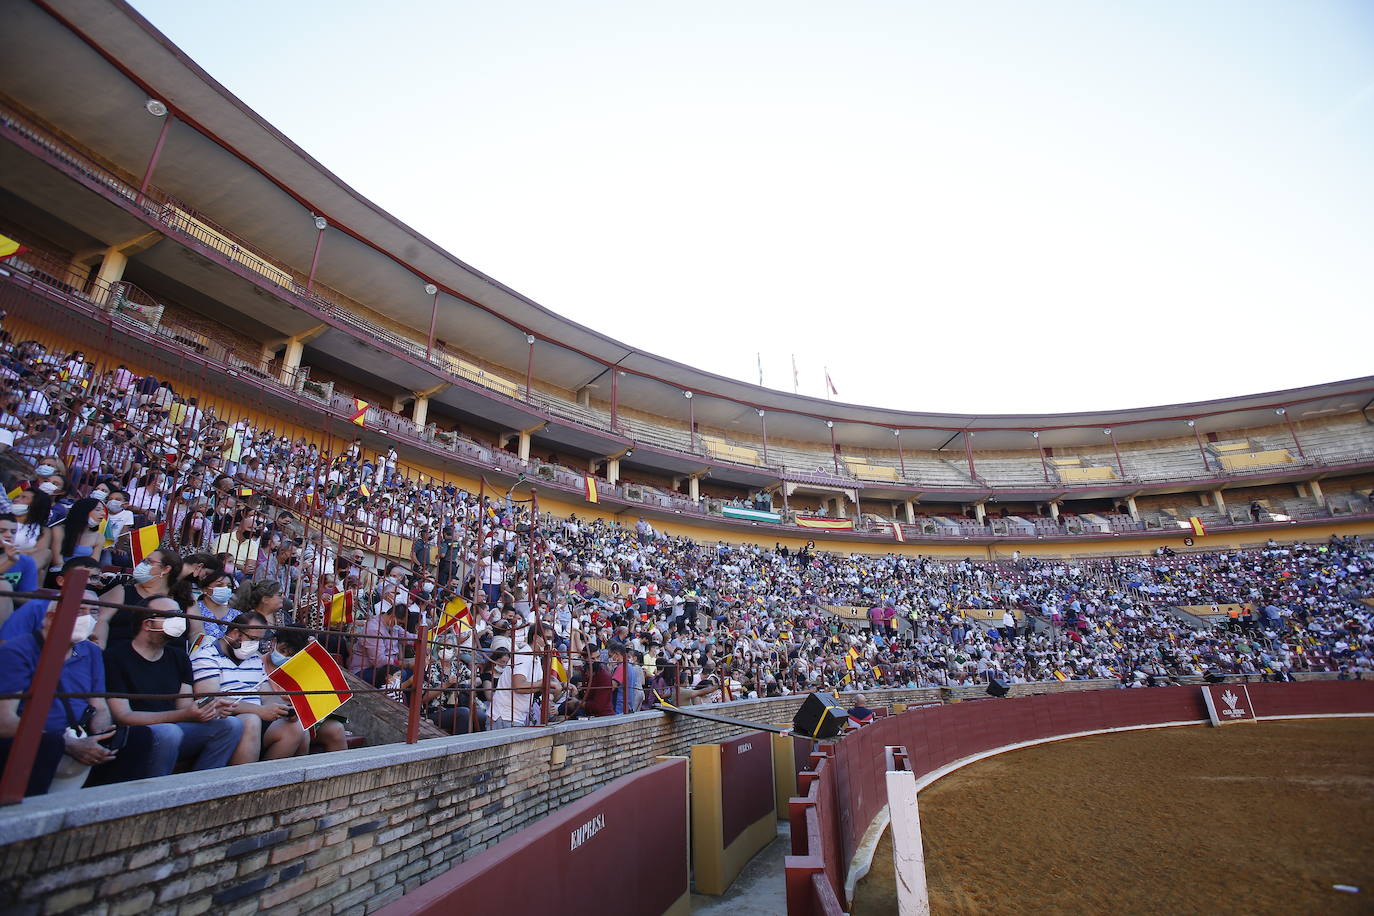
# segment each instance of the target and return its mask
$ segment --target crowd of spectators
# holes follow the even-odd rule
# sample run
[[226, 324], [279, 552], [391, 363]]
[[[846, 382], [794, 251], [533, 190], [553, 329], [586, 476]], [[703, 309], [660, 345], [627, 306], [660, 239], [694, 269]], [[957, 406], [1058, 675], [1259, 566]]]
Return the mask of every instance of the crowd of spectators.
[[[346, 718], [337, 714], [307, 733], [264, 677], [315, 637], [353, 674], [403, 703], [417, 693], [431, 721], [448, 732], [536, 724], [549, 718], [625, 714], [659, 703], [690, 704], [827, 689], [837, 692], [1099, 678], [1135, 688], [1210, 674], [1242, 674], [1281, 679], [1312, 670], [1359, 678], [1374, 668], [1374, 551], [1360, 539], [1147, 557], [987, 562], [705, 542], [659, 533], [643, 518], [632, 526], [539, 514], [525, 487], [477, 493], [401, 468], [395, 447], [374, 453], [359, 438], [339, 448], [256, 424], [121, 365], [101, 370], [79, 353], [52, 353], [34, 340], [0, 344], [0, 443], [16, 484], [0, 504], [0, 695], [25, 691], [54, 616], [54, 599], [10, 600], [7, 595], [57, 587], [78, 567], [93, 573], [60, 689], [67, 693], [112, 693], [136, 697], [59, 701], [49, 716], [33, 792], [80, 778], [94, 783], [345, 747]], [[134, 564], [132, 532], [165, 523], [161, 545]], [[0, 699], [0, 741], [13, 735], [21, 704]], [[1176, 610], [1178, 606], [1236, 607], [1205, 622]], [[423, 671], [415, 664], [419, 628], [430, 634]]]

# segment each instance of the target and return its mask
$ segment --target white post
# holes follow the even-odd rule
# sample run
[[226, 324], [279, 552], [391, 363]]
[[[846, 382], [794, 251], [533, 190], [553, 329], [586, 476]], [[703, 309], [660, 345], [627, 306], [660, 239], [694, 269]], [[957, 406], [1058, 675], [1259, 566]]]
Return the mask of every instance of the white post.
[[897, 899], [899, 916], [929, 916], [930, 908], [914, 773], [907, 771], [890, 771], [886, 775]]

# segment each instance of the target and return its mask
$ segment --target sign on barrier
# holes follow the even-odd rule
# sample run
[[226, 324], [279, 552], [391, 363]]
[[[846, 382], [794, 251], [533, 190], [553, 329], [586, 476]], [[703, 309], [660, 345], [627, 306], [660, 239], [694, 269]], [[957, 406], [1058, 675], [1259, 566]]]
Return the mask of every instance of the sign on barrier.
[[1202, 687], [1204, 701], [1212, 725], [1216, 726], [1247, 721], [1254, 722], [1258, 721], [1253, 709], [1247, 687], [1243, 684], [1211, 684]]
[[[562, 916], [634, 916], [638, 914], [685, 916], [691, 912], [687, 848], [687, 760], [671, 759], [622, 778], [522, 830], [381, 909], [382, 916], [465, 913], [546, 914]], [[613, 890], [606, 882], [609, 874], [615, 875]]]
[[696, 891], [716, 895], [724, 893], [749, 860], [772, 841], [777, 832], [771, 735], [765, 732], [754, 732], [724, 742], [691, 746], [691, 769], [692, 846]]

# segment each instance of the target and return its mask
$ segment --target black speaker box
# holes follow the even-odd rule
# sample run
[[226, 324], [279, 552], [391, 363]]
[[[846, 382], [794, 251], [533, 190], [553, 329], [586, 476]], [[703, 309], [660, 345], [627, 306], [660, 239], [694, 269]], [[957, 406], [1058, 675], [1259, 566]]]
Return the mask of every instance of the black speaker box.
[[1010, 684], [1003, 680], [994, 678], [990, 680], [986, 691], [988, 695], [995, 697], [1006, 697], [1010, 689]]
[[835, 737], [841, 732], [848, 718], [848, 711], [832, 695], [822, 692], [815, 692], [808, 696], [796, 714], [793, 721], [793, 731], [814, 739], [826, 739]]

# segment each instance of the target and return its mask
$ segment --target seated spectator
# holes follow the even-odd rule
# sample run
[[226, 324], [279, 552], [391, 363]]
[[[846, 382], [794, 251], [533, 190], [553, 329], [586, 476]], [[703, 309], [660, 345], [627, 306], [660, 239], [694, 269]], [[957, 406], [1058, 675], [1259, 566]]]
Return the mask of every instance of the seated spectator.
[[[83, 783], [106, 784], [142, 778], [151, 775], [153, 736], [147, 727], [119, 728], [113, 727], [107, 702], [100, 698], [63, 698], [60, 694], [103, 693], [107, 689], [101, 650], [88, 640], [99, 617], [95, 591], [87, 590], [69, 639], [71, 644], [58, 683], [58, 694], [49, 709], [25, 795], [46, 794], [59, 771], [72, 770], [63, 781], [66, 788], [79, 788]], [[48, 601], [38, 630], [22, 632], [0, 644], [0, 693], [20, 693], [30, 690], [41, 652], [47, 641], [63, 638], [52, 632], [58, 601]], [[0, 769], [4, 766], [23, 711], [22, 700], [0, 700]]]
[[239, 744], [244, 729], [230, 698], [194, 698], [191, 663], [183, 650], [169, 643], [185, 634], [186, 622], [173, 598], [156, 596], [134, 615], [134, 635], [131, 641], [114, 643], [105, 652], [106, 681], [109, 692], [131, 695], [159, 695], [176, 699], [110, 699], [109, 708], [116, 725], [146, 725], [152, 729], [154, 741], [150, 776], [170, 773], [181, 759], [187, 760], [194, 771], [226, 766]]
[[[220, 639], [206, 642], [191, 655], [194, 694], [199, 695], [260, 690], [267, 679], [260, 647], [266, 633], [267, 619], [257, 612], [245, 611], [235, 616]], [[241, 738], [229, 762], [233, 765], [300, 755], [308, 751], [309, 737], [299, 724], [289, 703], [271, 693], [267, 696], [245, 695], [232, 698], [235, 714], [243, 726]]]
[[241, 612], [230, 606], [235, 593], [232, 577], [220, 570], [211, 570], [200, 579], [199, 586], [201, 594], [193, 607], [193, 612], [200, 616], [214, 619], [201, 621], [202, 630], [208, 640], [218, 640], [225, 635], [229, 622]]
[[354, 641], [352, 656], [349, 663], [350, 669], [363, 680], [375, 687], [384, 685], [398, 675], [404, 676], [406, 672], [404, 664], [404, 647], [410, 640], [405, 630], [398, 625], [394, 604], [384, 604], [379, 612], [364, 624], [360, 637]]
[[[530, 630], [528, 645], [518, 647], [511, 663], [503, 667], [495, 687], [491, 713], [491, 728], [495, 730], [530, 724], [533, 720], [532, 698], [543, 691], [543, 667], [540, 656], [552, 638], [552, 626], [537, 624]], [[551, 678], [551, 684], [556, 682], [557, 678]]]
[[[39, 598], [27, 601], [16, 608], [13, 614], [0, 625], [0, 642], [6, 641], [20, 634], [38, 632], [41, 628], [44, 616], [48, 611], [51, 600], [46, 598]], [[57, 587], [59, 591], [67, 580], [68, 574], [78, 568], [86, 568], [92, 571], [88, 582], [93, 589], [98, 589], [100, 585], [100, 563], [89, 557], [76, 557], [64, 564], [56, 579]], [[94, 641], [94, 633], [90, 638]]]
[[866, 707], [866, 697], [862, 693], [854, 695], [853, 700], [854, 705], [848, 710], [848, 726], [855, 727], [869, 724], [874, 720], [875, 714], [873, 710]]

